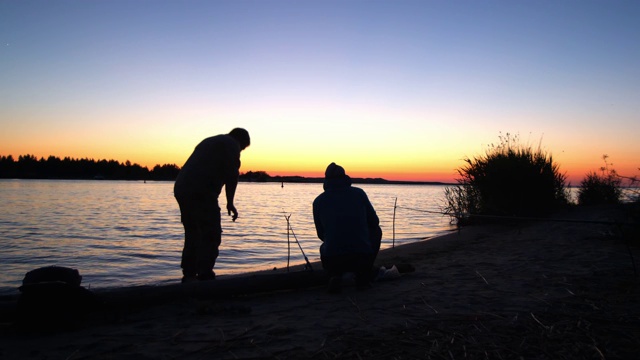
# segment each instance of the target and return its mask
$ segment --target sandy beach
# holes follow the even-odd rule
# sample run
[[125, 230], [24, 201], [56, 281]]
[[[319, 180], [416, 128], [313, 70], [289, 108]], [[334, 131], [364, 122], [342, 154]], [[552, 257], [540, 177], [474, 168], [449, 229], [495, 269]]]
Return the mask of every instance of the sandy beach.
[[412, 264], [416, 270], [394, 278], [375, 282], [372, 288], [361, 291], [346, 285], [341, 294], [327, 294], [325, 285], [312, 283], [289, 290], [267, 291], [223, 297], [203, 295], [147, 300], [143, 306], [121, 306], [108, 312], [92, 314], [72, 329], [41, 332], [19, 331], [6, 319], [2, 324], [0, 359], [301, 359], [485, 359], [635, 359], [640, 350], [640, 288], [635, 266], [640, 266], [637, 227], [607, 224], [630, 221], [618, 207], [572, 208], [556, 215], [557, 221], [514, 222], [468, 227], [444, 236], [386, 250], [379, 254], [377, 265]]

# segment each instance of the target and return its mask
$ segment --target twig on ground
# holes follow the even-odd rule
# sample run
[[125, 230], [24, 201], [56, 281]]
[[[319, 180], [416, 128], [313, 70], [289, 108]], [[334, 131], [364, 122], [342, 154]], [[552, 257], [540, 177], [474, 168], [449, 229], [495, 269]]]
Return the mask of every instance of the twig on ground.
[[438, 312], [434, 307], [427, 303], [423, 296], [421, 296], [421, 298], [425, 305], [429, 307], [433, 312], [434, 310], [434, 313], [438, 314]]
[[476, 272], [475, 270], [476, 274], [480, 276], [488, 286], [489, 284], [489, 283], [483, 275], [481, 274], [476, 270]]

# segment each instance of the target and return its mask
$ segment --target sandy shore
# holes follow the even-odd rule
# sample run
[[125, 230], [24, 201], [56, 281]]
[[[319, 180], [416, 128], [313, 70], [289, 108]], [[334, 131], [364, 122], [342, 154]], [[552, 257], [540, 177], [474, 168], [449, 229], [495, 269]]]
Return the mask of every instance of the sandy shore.
[[[637, 229], [587, 221], [628, 221], [618, 209], [606, 208], [573, 209], [556, 216], [564, 221], [498, 224], [469, 227], [442, 237], [385, 250], [379, 255], [378, 264], [411, 263], [416, 270], [392, 280], [376, 282], [371, 289], [360, 291], [346, 286], [341, 294], [328, 294], [324, 286], [311, 284], [294, 290], [238, 295], [226, 298], [202, 296], [184, 297], [92, 316], [74, 329], [42, 333], [20, 332], [7, 322], [2, 326], [0, 358], [7, 359], [297, 359], [301, 358], [408, 359], [479, 359], [635, 359], [640, 352], [640, 284], [634, 268], [634, 261], [640, 266]], [[635, 240], [636, 246], [627, 246], [630, 240]]]

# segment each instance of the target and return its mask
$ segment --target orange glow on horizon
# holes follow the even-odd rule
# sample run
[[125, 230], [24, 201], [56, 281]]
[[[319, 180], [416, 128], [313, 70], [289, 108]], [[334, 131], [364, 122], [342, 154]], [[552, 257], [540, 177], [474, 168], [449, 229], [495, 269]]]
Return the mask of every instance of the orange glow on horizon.
[[[354, 178], [381, 178], [386, 180], [403, 181], [456, 183], [459, 176], [455, 170], [465, 165], [462, 160], [447, 162], [441, 160], [431, 161], [432, 166], [427, 168], [407, 162], [403, 164], [393, 163], [384, 163], [372, 164], [365, 161], [361, 162], [356, 159], [335, 162], [344, 167], [348, 175]], [[10, 153], [0, 152], [0, 156], [12, 156], [16, 162], [21, 155], [32, 155], [39, 159], [53, 156], [62, 159], [69, 157], [74, 159], [113, 160], [123, 163], [129, 161], [133, 164], [137, 164], [150, 170], [156, 165], [173, 164], [181, 167], [190, 154], [191, 148], [180, 150], [177, 156], [175, 151], [168, 152], [162, 151], [152, 154], [148, 152], [136, 154], [130, 151], [113, 149], [109, 152], [99, 151], [95, 149], [89, 149], [81, 155], [77, 155], [70, 151], [56, 154], [45, 151], [21, 151]], [[320, 178], [324, 177], [324, 170], [330, 161], [322, 159], [310, 159], [306, 162], [302, 161], [283, 161], [279, 162], [252, 158], [252, 154], [247, 154], [246, 160], [243, 152], [241, 174], [250, 171], [264, 171], [271, 176], [296, 176]], [[581, 161], [564, 158], [557, 161], [561, 172], [567, 176], [567, 185], [578, 186], [588, 172], [600, 172], [600, 167], [604, 165], [600, 157], [595, 156], [592, 162]], [[611, 167], [620, 175], [630, 177], [640, 175], [640, 171], [634, 161], [621, 161], [620, 159], [610, 158], [613, 163]], [[418, 164], [425, 162], [421, 159]]]
[[[456, 184], [459, 176], [455, 170], [463, 164], [459, 162], [451, 165], [451, 171], [445, 171], [422, 172], [414, 171], [397, 171], [379, 170], [371, 169], [367, 171], [350, 171], [346, 169], [347, 174], [353, 178], [381, 178], [386, 180], [399, 181], [434, 182], [439, 182], [451, 184]], [[600, 173], [600, 166], [568, 167], [564, 167], [560, 164], [560, 170], [566, 177], [566, 185], [579, 186], [581, 182], [587, 173], [592, 172]], [[301, 170], [270, 170], [266, 167], [259, 169], [241, 169], [242, 174], [249, 171], [264, 171], [271, 176], [297, 176], [319, 178], [324, 177], [324, 169], [311, 171]], [[636, 176], [640, 175], [640, 169], [632, 165], [621, 167], [614, 167], [619, 175], [626, 176]]]

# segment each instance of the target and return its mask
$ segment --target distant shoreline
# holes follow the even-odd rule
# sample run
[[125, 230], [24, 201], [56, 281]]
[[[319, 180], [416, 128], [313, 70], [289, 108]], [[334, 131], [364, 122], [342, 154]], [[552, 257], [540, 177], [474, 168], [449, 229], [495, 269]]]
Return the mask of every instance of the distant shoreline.
[[[405, 185], [454, 185], [453, 183], [437, 182], [417, 181], [395, 180], [388, 180], [380, 178], [351, 178], [353, 184], [382, 184]], [[318, 177], [286, 176], [272, 176], [268, 178], [259, 180], [249, 179], [243, 179], [241, 175], [240, 180], [242, 182], [269, 182], [292, 183], [323, 183], [324, 178]]]
[[[58, 180], [115, 180], [152, 181], [175, 181], [181, 168], [175, 164], [156, 165], [151, 169], [129, 161], [122, 163], [115, 160], [74, 159], [66, 157], [62, 159], [54, 156], [37, 158], [33, 155], [20, 155], [16, 161], [11, 155], [5, 156], [0, 155], [0, 179], [35, 179]], [[265, 171], [254, 171], [250, 170], [240, 174], [239, 180], [243, 182], [322, 183], [325, 178], [317, 177], [289, 176], [271, 176]], [[388, 180], [380, 178], [352, 178], [353, 183], [362, 184], [393, 184], [416, 185], [455, 185], [451, 183], [422, 181], [394, 180]]]
[[[9, 180], [84, 180], [89, 181], [93, 180], [98, 181], [160, 181], [176, 181], [173, 179], [153, 179], [135, 178], [131, 179], [119, 178], [108, 178], [97, 176], [92, 178], [84, 177], [8, 177], [0, 177], [0, 179]], [[323, 183], [324, 178], [295, 176], [275, 176], [264, 179], [258, 179], [246, 178], [241, 175], [238, 182], [250, 183]], [[373, 184], [396, 185], [438, 185], [442, 186], [447, 185], [455, 185], [454, 183], [419, 181], [393, 180], [388, 180], [380, 178], [352, 178], [352, 184]]]

